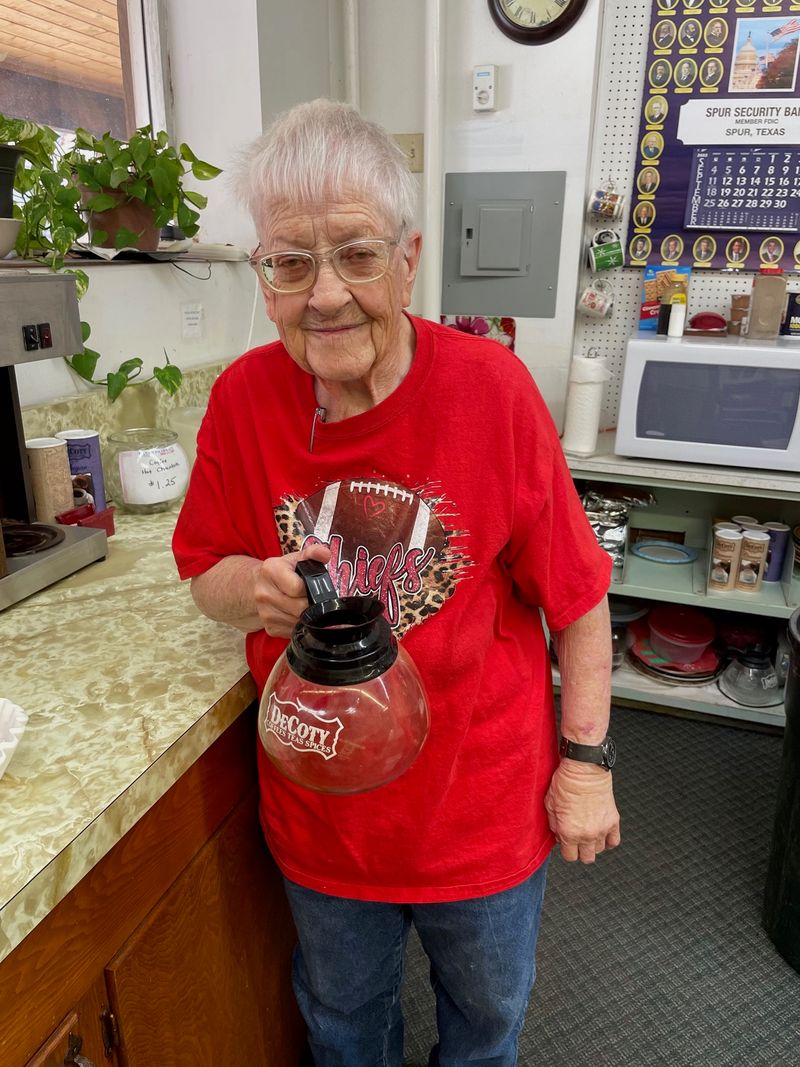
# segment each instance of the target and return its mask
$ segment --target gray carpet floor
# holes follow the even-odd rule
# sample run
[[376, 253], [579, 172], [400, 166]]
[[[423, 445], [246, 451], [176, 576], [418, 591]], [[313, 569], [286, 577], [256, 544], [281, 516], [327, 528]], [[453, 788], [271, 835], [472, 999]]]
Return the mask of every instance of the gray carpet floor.
[[[773, 816], [782, 738], [705, 722], [690, 721], [626, 708], [614, 708], [611, 730], [620, 747], [614, 787], [622, 819], [623, 847], [602, 856], [594, 867], [566, 864], [555, 855], [550, 867], [538, 952], [538, 975], [520, 1045], [520, 1067], [800, 1067], [800, 976], [782, 960], [760, 926], [760, 910]], [[404, 996], [407, 1062], [425, 1064], [436, 1033], [426, 957], [412, 934]]]

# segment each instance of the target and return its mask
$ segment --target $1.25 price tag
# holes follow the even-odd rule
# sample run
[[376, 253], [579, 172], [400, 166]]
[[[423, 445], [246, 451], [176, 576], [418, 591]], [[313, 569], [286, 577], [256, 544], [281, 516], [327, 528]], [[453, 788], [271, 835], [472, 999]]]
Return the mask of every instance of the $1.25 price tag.
[[124, 503], [139, 505], [159, 503], [180, 498], [188, 483], [189, 469], [185, 454], [179, 445], [172, 444], [163, 447], [121, 452], [118, 456], [119, 468]]

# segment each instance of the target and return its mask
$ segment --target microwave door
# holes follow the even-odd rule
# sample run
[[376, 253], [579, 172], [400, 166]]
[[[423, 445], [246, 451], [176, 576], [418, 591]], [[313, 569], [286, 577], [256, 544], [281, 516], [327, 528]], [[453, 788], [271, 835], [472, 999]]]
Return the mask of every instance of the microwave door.
[[[800, 470], [800, 368], [726, 362], [693, 362], [684, 355], [681, 359], [656, 358], [644, 360], [635, 394], [623, 388], [617, 449], [628, 454], [703, 463]], [[633, 400], [633, 418], [629, 411]]]

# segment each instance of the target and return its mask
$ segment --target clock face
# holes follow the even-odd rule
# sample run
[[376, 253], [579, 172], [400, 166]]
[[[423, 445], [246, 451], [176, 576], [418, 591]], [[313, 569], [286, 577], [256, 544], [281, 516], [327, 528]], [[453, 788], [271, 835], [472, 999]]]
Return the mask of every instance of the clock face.
[[585, 6], [587, 0], [488, 0], [490, 11], [495, 22], [502, 32], [519, 43], [532, 44], [542, 43], [557, 38], [572, 26]]

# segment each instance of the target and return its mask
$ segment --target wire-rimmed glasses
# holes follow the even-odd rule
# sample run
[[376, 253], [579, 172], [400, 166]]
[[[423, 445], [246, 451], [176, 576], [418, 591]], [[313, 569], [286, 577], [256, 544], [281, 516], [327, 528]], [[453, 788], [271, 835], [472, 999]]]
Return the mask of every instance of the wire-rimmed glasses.
[[378, 280], [387, 273], [393, 248], [399, 244], [402, 236], [402, 230], [397, 239], [364, 238], [346, 242], [323, 254], [302, 250], [289, 249], [263, 254], [257, 248], [250, 260], [251, 265], [260, 273], [271, 290], [277, 293], [299, 293], [311, 289], [315, 283], [321, 265], [328, 261], [340, 279], [348, 285], [369, 283]]

